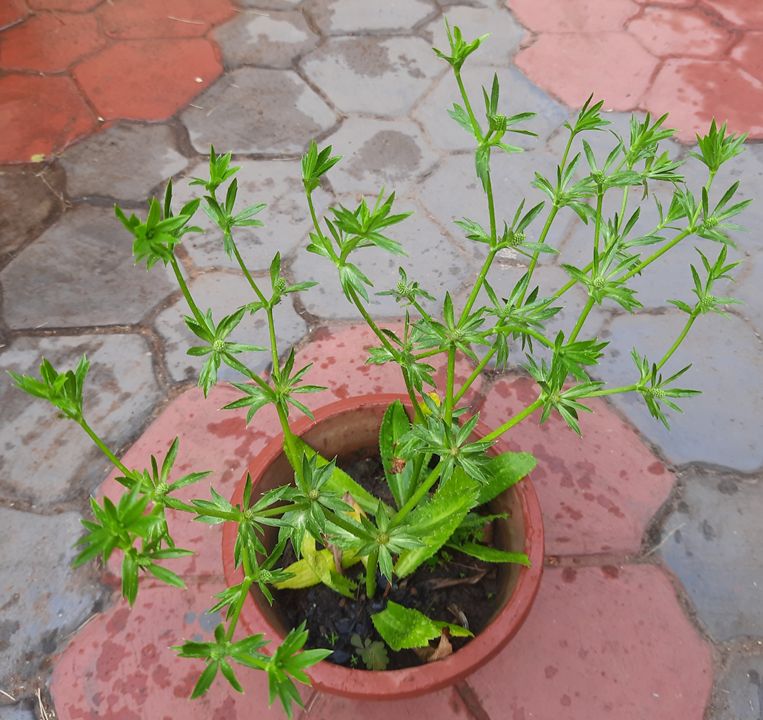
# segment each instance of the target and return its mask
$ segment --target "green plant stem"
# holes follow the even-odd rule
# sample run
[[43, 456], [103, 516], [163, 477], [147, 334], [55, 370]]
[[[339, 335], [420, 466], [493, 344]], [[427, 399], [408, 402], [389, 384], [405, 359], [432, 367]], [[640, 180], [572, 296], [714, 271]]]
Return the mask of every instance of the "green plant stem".
[[238, 621], [245, 601], [248, 596], [252, 582], [251, 575], [251, 563], [248, 554], [248, 549], [245, 543], [242, 543], [241, 550], [242, 560], [244, 567], [245, 577], [242, 586], [243, 586], [233, 610], [226, 632], [225, 639], [230, 642], [233, 638]]
[[301, 478], [302, 469], [300, 459], [293, 432], [292, 432], [288, 422], [288, 417], [286, 412], [279, 402], [275, 405], [284, 437], [284, 443], [287, 449], [287, 457], [297, 477]]
[[491, 248], [483, 264], [477, 279], [468, 297], [465, 305], [459, 319], [459, 325], [467, 317], [475, 301], [495, 258], [497, 251], [495, 248]]
[[[538, 244], [543, 244], [545, 241], [552, 224], [557, 214], [559, 209], [557, 205], [553, 205], [548, 215], [545, 223], [538, 240]], [[538, 262], [540, 254], [540, 250], [535, 250], [527, 270], [528, 281], [524, 291], [520, 295], [518, 305], [521, 305], [525, 297], [527, 288], [530, 284], [530, 280], [534, 272]]]
[[598, 266], [600, 232], [601, 228], [602, 210], [602, 206], [604, 194], [599, 187], [599, 191], [597, 194], [597, 201], [595, 225], [594, 246], [594, 267]]
[[374, 550], [369, 553], [366, 568], [366, 594], [369, 599], [375, 595], [377, 586], [376, 574], [378, 563], [378, 550]]
[[446, 380], [445, 409], [445, 421], [451, 424], [454, 406], [454, 389], [455, 367], [455, 360], [456, 350], [455, 345], [451, 345], [448, 349]]
[[484, 441], [492, 441], [494, 440], [532, 414], [537, 409], [542, 406], [543, 402], [542, 398], [539, 398], [522, 411], [511, 418], [505, 423], [481, 439]]
[[78, 423], [102, 452], [112, 463], [116, 468], [122, 472], [125, 477], [129, 477], [130, 472], [126, 466], [118, 459], [94, 431], [92, 429], [83, 417], [79, 418]]
[[475, 136], [480, 144], [483, 139], [482, 132], [472, 108], [462, 80], [460, 70], [454, 67], [453, 69], [455, 78], [458, 86], [461, 97], [463, 101], [475, 135]]
[[574, 342], [582, 328], [594, 304], [594, 298], [590, 295], [589, 297], [576, 323], [576, 324], [567, 340], [568, 344]]
[[280, 367], [278, 355], [277, 343], [273, 313], [273, 308], [268, 304], [266, 307], [266, 311], [269, 335], [271, 347], [271, 357], [274, 376], [278, 377], [280, 374]]
[[471, 386], [480, 375], [491, 359], [497, 350], [493, 346], [483, 357], [466, 380], [454, 398], [454, 403], [458, 403]]
[[694, 232], [693, 226], [690, 226], [676, 236], [670, 241], [649, 256], [643, 261], [639, 263], [621, 278], [617, 279], [618, 284], [625, 282], [670, 250], [682, 240]]
[[173, 503], [172, 506], [166, 506], [171, 509], [191, 513], [198, 514], [202, 513], [211, 517], [218, 518], [227, 522], [234, 522], [240, 520], [240, 515], [234, 513], [221, 510], [207, 509], [202, 510], [196, 506], [180, 501], [173, 499]]
[[590, 393], [585, 397], [599, 397], [623, 393], [630, 392], [637, 390], [639, 385], [634, 384], [633, 385], [623, 386], [599, 390]]
[[421, 485], [419, 485], [414, 493], [395, 515], [392, 520], [393, 525], [399, 524], [404, 519], [426, 494], [438, 479], [442, 468], [442, 461], [440, 461], [430, 473]]
[[658, 370], [662, 368], [676, 351], [687, 335], [697, 317], [696, 313], [691, 313], [681, 332], [675, 341], [664, 355], [660, 361], [656, 366]]
[[629, 186], [625, 186], [623, 192], [622, 202], [621, 203], [620, 214], [618, 217], [617, 230], [618, 234], [622, 226], [624, 217], [626, 211], [628, 198], [629, 194]]
[[416, 360], [420, 360], [435, 356], [445, 351], [441, 348], [437, 348], [430, 350], [415, 354], [414, 357]]
[[255, 294], [260, 301], [267, 306], [268, 302], [265, 296], [260, 289], [246, 266], [235, 242], [231, 236], [229, 236], [235, 257], [247, 281], [252, 288]]
[[178, 263], [176, 258], [173, 254], [171, 257], [171, 263], [176, 279], [184, 297], [189, 307], [197, 321], [203, 326], [205, 326], [205, 321], [204, 316], [194, 301]]

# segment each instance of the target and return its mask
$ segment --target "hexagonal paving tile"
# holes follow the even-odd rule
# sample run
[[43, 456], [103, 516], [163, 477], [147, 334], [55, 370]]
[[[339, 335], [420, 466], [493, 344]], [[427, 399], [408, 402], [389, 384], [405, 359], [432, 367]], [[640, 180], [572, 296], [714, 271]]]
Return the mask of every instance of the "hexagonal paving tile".
[[405, 115], [414, 103], [429, 87], [432, 79], [443, 69], [426, 42], [420, 38], [402, 37], [383, 38], [367, 36], [333, 38], [299, 61], [306, 75], [329, 96], [338, 108], [345, 112], [363, 112], [386, 116]]
[[[604, 108], [615, 110], [631, 110], [650, 86], [652, 74], [658, 65], [658, 60], [641, 47], [634, 38], [625, 32], [608, 32], [599, 34], [589, 33], [544, 33], [538, 36], [534, 43], [516, 54], [516, 65], [534, 81], [570, 107], [580, 107], [592, 92], [596, 98], [604, 99]], [[569, 58], [576, 58], [572, 64]]]
[[105, 40], [99, 33], [96, 19], [91, 15], [65, 14], [40, 14], [5, 32], [0, 50], [0, 65], [5, 69], [25, 69], [43, 72], [55, 72], [64, 70], [81, 57], [95, 51], [105, 44]]
[[362, 5], [349, 0], [308, 0], [303, 7], [323, 33], [339, 35], [356, 32], [408, 30], [434, 12], [436, 8], [426, 0], [387, 0], [387, 2], [368, 5]]
[[659, 568], [647, 565], [615, 567], [546, 568], [534, 609], [517, 635], [497, 658], [467, 679], [485, 712], [494, 718], [508, 718], [507, 709], [517, 718], [563, 718], [571, 720], [612, 716], [622, 720], [672, 720], [678, 717], [695, 720], [702, 718], [712, 687], [712, 651], [685, 617], [669, 581]]
[[[467, 217], [477, 221], [488, 227], [488, 213], [486, 196], [475, 171], [473, 154], [448, 156], [421, 185], [420, 198], [433, 217], [460, 237], [463, 232], [452, 225], [453, 220]], [[511, 220], [519, 203], [524, 197], [528, 209], [545, 198], [540, 191], [531, 186], [535, 170], [548, 177], [554, 170], [557, 158], [543, 148], [534, 151], [511, 155], [501, 152], [493, 152], [491, 159], [491, 173], [498, 223]], [[548, 240], [555, 248], [558, 244], [562, 227], [561, 223], [552, 227]]]
[[[577, 437], [555, 413], [541, 426], [538, 411], [503, 437], [510, 449], [531, 452], [539, 461], [531, 477], [540, 497], [546, 532], [546, 549], [549, 554], [572, 555], [604, 553], [635, 554], [639, 552], [643, 535], [652, 516], [667, 498], [673, 485], [673, 476], [642, 442], [637, 434], [600, 399], [585, 402], [594, 412], [580, 414], [582, 437]], [[483, 422], [495, 428], [538, 398], [538, 388], [529, 378], [509, 378], [498, 381], [489, 391], [480, 415]]]
[[719, 682], [719, 691], [716, 695], [718, 702], [713, 717], [717, 720], [758, 720], [763, 712], [763, 655], [733, 655], [729, 667]]
[[758, 29], [763, 25], [763, 9], [756, 3], [745, 0], [705, 0], [706, 3], [730, 22], [745, 28], [752, 27]]
[[165, 0], [161, 3], [157, 3], [152, 0], [112, 0], [98, 8], [97, 13], [103, 32], [109, 37], [120, 39], [164, 38], [179, 37], [193, 37], [205, 35], [211, 27], [233, 16], [235, 10], [227, 0]]
[[[200, 343], [184, 324], [183, 316], [189, 313], [184, 299], [180, 298], [176, 303], [161, 312], [156, 318], [155, 325], [165, 342], [165, 359], [171, 375], [177, 381], [196, 380], [204, 358], [197, 358], [186, 355], [187, 348]], [[241, 275], [224, 272], [210, 272], [193, 279], [189, 284], [189, 288], [202, 313], [211, 307], [215, 322], [219, 322], [223, 316], [233, 312], [243, 305], [255, 301], [252, 289]], [[274, 310], [279, 348], [283, 354], [306, 333], [307, 325], [294, 310], [291, 301], [287, 296]], [[253, 317], [247, 313], [230, 337], [232, 341], [269, 347], [267, 324], [264, 312], [260, 312]], [[261, 372], [268, 368], [271, 361], [269, 352], [242, 353], [238, 358], [255, 372]], [[223, 365], [217, 374], [220, 379], [243, 381], [239, 373]], [[269, 289], [269, 280], [262, 280], [264, 287]]]
[[[240, 253], [249, 269], [263, 272], [268, 269], [275, 253], [279, 251], [284, 258], [307, 244], [308, 232], [312, 225], [301, 179], [300, 160], [264, 160], [236, 160], [235, 165], [241, 168], [236, 176], [239, 188], [237, 210], [258, 203], [266, 203], [266, 207], [256, 217], [264, 223], [264, 227], [239, 229], [234, 235]], [[205, 233], [185, 235], [182, 245], [197, 267], [221, 267], [240, 270], [236, 259], [228, 257], [224, 250], [222, 234], [201, 209], [193, 219], [193, 225], [201, 227]], [[201, 162], [190, 168], [184, 178], [175, 183], [174, 195], [177, 206], [193, 198], [203, 196], [203, 191], [189, 185], [190, 178], [208, 173], [207, 163]], [[324, 212], [333, 197], [320, 186], [313, 194], [313, 201], [318, 215]]]
[[[145, 266], [135, 267], [131, 251], [131, 237], [115, 217], [111, 209], [81, 206], [67, 213], [34, 243], [26, 248], [8, 264], [0, 274], [0, 280], [7, 295], [15, 300], [3, 309], [6, 321], [11, 328], [68, 327], [136, 323], [173, 290], [160, 264], [147, 273]], [[83, 292], [93, 301], [83, 300]]]
[[[474, 6], [465, 5], [448, 8], [445, 15], [451, 27], [458, 26], [462, 31], [465, 38], [470, 41], [486, 33], [491, 34], [481, 45], [477, 51], [470, 56], [465, 66], [482, 65], [491, 65], [505, 67], [509, 64], [525, 33], [523, 29], [503, 7], [499, 9]], [[437, 17], [421, 33], [430, 44], [450, 55], [444, 20]], [[482, 103], [476, 103], [480, 108]]]
[[714, 639], [724, 641], [736, 638], [763, 636], [763, 619], [759, 613], [761, 589], [763, 585], [763, 563], [757, 553], [761, 541], [760, 514], [763, 509], [763, 484], [759, 478], [736, 478], [706, 469], [690, 469], [683, 473], [683, 490], [676, 508], [663, 524], [660, 552], [666, 563], [682, 582], [702, 622]]
[[763, 53], [761, 53], [761, 41], [763, 41], [763, 32], [746, 32], [734, 47], [731, 52], [731, 57], [746, 71], [751, 75], [761, 81], [763, 81]]
[[[533, 131], [538, 134], [538, 138], [510, 133], [503, 139], [510, 144], [528, 149], [539, 148], [562, 124], [567, 118], [567, 111], [513, 67], [467, 65], [462, 69], [462, 79], [472, 103], [481, 102], [481, 87], [491, 88], [493, 74], [497, 73], [502, 91], [501, 110], [508, 115], [524, 112], [536, 112], [536, 117], [519, 126]], [[446, 112], [455, 104], [463, 105], [457, 85], [452, 73], [446, 72], [436, 83], [434, 89], [418, 104], [412, 116], [423, 125], [433, 145], [444, 150], [473, 150], [476, 146], [475, 138], [449, 117]], [[480, 116], [479, 120], [485, 125], [484, 117]]]
[[674, 9], [657, 7], [646, 7], [643, 13], [628, 24], [628, 31], [633, 35], [652, 53], [658, 56], [672, 56], [679, 55], [691, 57], [710, 57], [720, 55], [731, 42], [731, 33], [710, 20], [703, 10]]
[[329, 129], [336, 121], [336, 116], [317, 94], [294, 72], [282, 70], [242, 68], [230, 73], [196, 101], [193, 106], [182, 113], [181, 118], [188, 129], [192, 143], [199, 152], [207, 153], [211, 144], [238, 153], [253, 153], [271, 155], [301, 152], [313, 137]]
[[17, 170], [8, 167], [0, 171], [0, 194], [4, 199], [0, 211], [0, 265], [13, 256], [28, 242], [34, 238], [61, 210], [62, 203], [53, 192], [60, 192], [63, 184], [63, 175], [57, 166], [35, 170], [31, 167]]
[[[681, 377], [678, 386], [701, 390], [703, 395], [678, 400], [685, 414], [669, 413], [670, 432], [650, 416], [641, 397], [613, 395], [611, 400], [647, 438], [659, 446], [673, 463], [708, 462], [744, 471], [754, 471], [763, 464], [763, 448], [760, 444], [757, 419], [763, 406], [763, 387], [757, 381], [740, 382], [740, 378], [758, 379], [763, 372], [762, 345], [751, 326], [735, 316], [706, 315], [699, 318], [684, 342], [663, 370], [668, 376], [692, 362], [692, 369]], [[676, 310], [667, 313], [616, 317], [602, 338], [610, 341], [609, 352], [593, 373], [614, 386], [631, 384], [638, 379], [638, 373], [630, 357], [632, 347], [656, 363], [677, 337], [685, 323], [686, 316]]]
[[294, 11], [264, 13], [257, 11], [242, 11], [232, 20], [214, 31], [213, 36], [220, 46], [226, 67], [233, 68], [243, 65], [258, 65], [267, 67], [290, 68], [295, 58], [317, 46], [319, 38], [310, 28], [301, 12]]
[[[0, 78], [0, 96], [4, 98], [3, 121], [4, 131], [0, 140], [0, 163], [29, 162], [39, 155], [48, 155], [91, 131], [95, 124], [95, 119], [70, 78], [61, 76], [44, 77], [40, 76], [6, 74]], [[29, 123], [30, 116], [38, 119], [33, 123]]]
[[27, 3], [31, 9], [36, 10], [64, 11], [75, 12], [85, 12], [92, 9], [103, 0], [27, 0]]
[[19, 22], [28, 14], [28, 10], [22, 0], [9, 0], [0, 7], [0, 28], [5, 28]]
[[[162, 39], [120, 41], [76, 66], [73, 71], [75, 78], [103, 118], [114, 119], [162, 120], [171, 116], [213, 82], [223, 72], [214, 46], [204, 38], [166, 40]], [[129, 74], [121, 71], [126, 67], [132, 69]], [[120, 77], [120, 82], [114, 83], [114, 77]]]
[[[48, 358], [56, 368], [73, 368], [85, 352], [92, 363], [84, 394], [86, 419], [110, 447], [117, 450], [137, 433], [160, 397], [152, 369], [150, 347], [139, 335], [108, 334], [14, 339], [0, 354], [3, 367], [20, 373], [37, 375], [42, 356]], [[0, 494], [5, 500], [32, 503], [38, 507], [73, 499], [82, 501], [98, 482], [102, 481], [110, 465], [88, 438], [73, 422], [57, 417], [55, 410], [42, 400], [32, 400], [6, 380], [0, 388], [3, 413], [0, 429], [0, 446], [4, 455], [3, 478], [0, 482]]]
[[79, 143], [63, 154], [61, 161], [67, 175], [67, 191], [70, 197], [104, 196], [124, 201], [144, 201], [158, 184], [185, 168], [188, 160], [178, 151], [172, 128], [159, 125], [142, 125], [121, 123]]
[[640, 6], [632, 0], [609, 0], [605, 3], [596, 2], [596, 0], [551, 0], [541, 6], [531, 0], [508, 0], [508, 4], [512, 11], [524, 25], [536, 32], [577, 33], [619, 31], [628, 19], [639, 13]]
[[[374, 287], [368, 289], [369, 297], [368, 307], [374, 317], [402, 317], [404, 312], [391, 296], [379, 296], [374, 293], [393, 289], [399, 279], [398, 268], [403, 265], [410, 279], [418, 281], [422, 287], [436, 296], [443, 296], [446, 290], [454, 292], [469, 278], [473, 277], [479, 267], [476, 260], [458, 250], [448, 236], [422, 213], [418, 212], [393, 229], [388, 235], [400, 242], [408, 253], [407, 257], [393, 255], [377, 248], [362, 248], [350, 258], [374, 283]], [[292, 273], [297, 281], [315, 280], [320, 284], [302, 295], [302, 302], [307, 310], [320, 318], [356, 318], [359, 312], [343, 295], [335, 267], [329, 260], [302, 253], [292, 262]], [[440, 309], [427, 300], [423, 305], [434, 312]], [[399, 212], [410, 209], [402, 203]]]
[[[0, 507], [0, 522], [3, 528], [3, 552], [0, 558], [0, 572], [3, 578], [3, 603], [0, 609], [0, 679], [6, 692], [14, 690], [14, 684], [34, 683], [41, 665], [67, 635], [75, 630], [91, 613], [103, 590], [95, 580], [96, 571], [84, 568], [73, 570], [69, 565], [77, 553], [74, 544], [82, 532], [78, 514], [72, 511], [47, 517]], [[0, 713], [5, 719], [7, 710], [0, 705]]]
[[262, 10], [287, 10], [295, 8], [303, 1], [301, 0], [238, 0], [238, 4], [245, 8], [252, 8]]
[[398, 197], [407, 197], [409, 188], [419, 183], [421, 178], [434, 164], [436, 157], [418, 127], [409, 120], [388, 121], [353, 117], [344, 120], [340, 128], [325, 140], [325, 144], [331, 144], [335, 152], [343, 157], [342, 161], [329, 172], [328, 177], [332, 187], [338, 194], [357, 194], [361, 193], [378, 194], [382, 187], [388, 192], [395, 191]]

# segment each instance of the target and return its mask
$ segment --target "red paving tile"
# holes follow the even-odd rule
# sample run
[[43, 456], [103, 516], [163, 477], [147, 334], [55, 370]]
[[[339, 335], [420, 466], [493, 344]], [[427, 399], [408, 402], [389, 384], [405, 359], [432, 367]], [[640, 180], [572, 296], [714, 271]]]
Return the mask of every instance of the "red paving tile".
[[763, 5], [757, 0], [703, 0], [704, 3], [713, 9], [730, 22], [740, 27], [748, 29], [763, 29]]
[[621, 29], [627, 20], [640, 11], [640, 6], [631, 0], [608, 0], [604, 3], [599, 0], [548, 0], [541, 2], [534, 0], [512, 0], [510, 6], [519, 20], [530, 29], [537, 32], [563, 32], [586, 33], [608, 31], [615, 31]]
[[[538, 412], [504, 437], [511, 449], [532, 452], [539, 461], [531, 476], [543, 508], [547, 552], [552, 555], [577, 555], [601, 553], [638, 554], [647, 524], [669, 495], [674, 481], [674, 477], [640, 440], [635, 432], [601, 400], [589, 403], [595, 412], [581, 415], [582, 440], [559, 419], [552, 416], [544, 425], [538, 425]], [[501, 380], [491, 387], [480, 417], [488, 426], [495, 427], [535, 400], [538, 394], [530, 380], [518, 379], [513, 381]]]
[[0, 6], [0, 29], [18, 22], [26, 16], [28, 12], [22, 0], [5, 0]]
[[706, 130], [714, 116], [723, 121], [728, 120], [729, 129], [734, 132], [750, 132], [753, 137], [763, 137], [763, 116], [760, 110], [763, 105], [763, 83], [740, 69], [731, 61], [713, 62], [694, 60], [668, 60], [657, 75], [651, 88], [645, 97], [645, 104], [656, 113], [670, 112], [670, 124], [680, 130], [679, 137], [688, 142], [694, 141], [693, 128]]
[[118, 42], [95, 56], [75, 66], [72, 74], [104, 119], [160, 120], [167, 118], [207, 87], [221, 74], [222, 70], [216, 49], [209, 41], [202, 39], [178, 39], [174, 40], [134, 40]]
[[212, 26], [234, 16], [234, 8], [224, 0], [164, 0], [160, 2], [153, 0], [114, 0], [101, 6], [97, 13], [103, 30], [107, 36], [120, 39], [187, 37], [204, 36]]
[[73, 62], [105, 45], [105, 39], [98, 33], [98, 23], [93, 15], [62, 13], [47, 13], [34, 16], [25, 22], [10, 29], [3, 34], [0, 50], [0, 67], [8, 69], [26, 69], [48, 72], [62, 71], [68, 68]]
[[647, 6], [642, 15], [628, 23], [628, 30], [648, 51], [657, 56], [716, 57], [725, 51], [732, 39], [732, 34], [727, 30], [711, 22], [705, 13], [698, 10], [674, 9]]
[[28, 6], [33, 10], [47, 10], [58, 11], [81, 12], [87, 12], [103, 2], [105, 0], [27, 0]]
[[36, 154], [47, 155], [66, 146], [73, 141], [93, 131], [96, 125], [95, 120], [71, 79], [67, 77], [48, 77], [8, 74], [0, 78], [0, 127], [4, 128], [0, 136], [0, 163], [27, 162]]
[[702, 720], [712, 686], [712, 651], [687, 620], [663, 571], [647, 564], [621, 567], [547, 568], [536, 602], [525, 624], [506, 649], [486, 667], [467, 679], [489, 716], [498, 720], [597, 720], [610, 717], [619, 720]]
[[731, 55], [732, 59], [736, 62], [747, 72], [758, 80], [763, 82], [763, 32], [750, 32], [745, 34], [737, 45], [733, 49]]
[[649, 86], [650, 78], [658, 63], [657, 59], [646, 51], [633, 37], [624, 32], [609, 32], [597, 34], [569, 33], [562, 34], [542, 33], [533, 44], [519, 52], [515, 59], [516, 64], [535, 82], [572, 107], [580, 107], [591, 93], [604, 100], [606, 109], [626, 111], [636, 107], [640, 98]]

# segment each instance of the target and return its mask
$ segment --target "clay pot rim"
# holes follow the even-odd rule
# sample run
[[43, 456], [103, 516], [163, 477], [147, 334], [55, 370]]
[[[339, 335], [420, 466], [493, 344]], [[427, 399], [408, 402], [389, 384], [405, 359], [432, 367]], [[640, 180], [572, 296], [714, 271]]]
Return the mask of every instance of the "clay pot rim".
[[[528, 614], [538, 591], [543, 570], [544, 538], [541, 510], [537, 495], [530, 481], [528, 477], [509, 490], [517, 495], [522, 510], [525, 528], [525, 551], [530, 560], [530, 567], [522, 567], [513, 593], [489, 625], [465, 646], [446, 659], [431, 664], [391, 671], [372, 671], [348, 668], [324, 661], [310, 668], [309, 673], [314, 687], [321, 691], [355, 699], [378, 700], [418, 696], [454, 684], [492, 659], [518, 631]], [[304, 416], [292, 425], [294, 433], [300, 436], [326, 419], [371, 405], [386, 406], [397, 400], [410, 404], [406, 395], [374, 393], [340, 400], [324, 406], [314, 412], [315, 421]], [[236, 487], [231, 502], [241, 504], [247, 474], [251, 475], [253, 483], [284, 452], [280, 433], [254, 458]], [[254, 598], [250, 593], [243, 606], [240, 618], [250, 633], [264, 633], [269, 639], [281, 636], [258, 609]], [[234, 567], [233, 556], [236, 533], [234, 523], [225, 523], [223, 529], [222, 556], [225, 580], [230, 585], [243, 581], [243, 569]], [[490, 431], [480, 422], [476, 430], [479, 435], [485, 435]]]

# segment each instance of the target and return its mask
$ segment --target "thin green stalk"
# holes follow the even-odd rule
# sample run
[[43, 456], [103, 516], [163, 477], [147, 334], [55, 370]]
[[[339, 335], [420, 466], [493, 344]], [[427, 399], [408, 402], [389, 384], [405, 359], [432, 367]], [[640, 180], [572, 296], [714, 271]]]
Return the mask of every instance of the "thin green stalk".
[[261, 303], [267, 304], [267, 299], [260, 289], [244, 263], [236, 244], [231, 237], [231, 244], [237, 261], [245, 277]]
[[364, 320], [380, 341], [385, 348], [396, 358], [398, 354], [385, 334], [381, 330], [365, 308], [354, 289], [350, 287], [350, 292], [352, 300]]
[[112, 452], [92, 429], [83, 417], [79, 418], [78, 423], [102, 452], [112, 463], [116, 468], [122, 472], [124, 476], [128, 477], [130, 473], [128, 469]]
[[600, 189], [597, 195], [597, 201], [595, 225], [594, 248], [594, 265], [598, 266], [600, 232], [601, 228], [602, 208], [604, 193]]
[[248, 596], [248, 592], [253, 581], [250, 577], [251, 573], [246, 571], [246, 566], [251, 564], [248, 555], [248, 550], [245, 543], [242, 543], [241, 551], [242, 555], [242, 559], [246, 557], [245, 564], [245, 577], [242, 584], [243, 586], [233, 610], [228, 626], [226, 630], [225, 639], [230, 642], [233, 638], [234, 633], [245, 601]]
[[689, 227], [677, 235], [669, 242], [664, 245], [643, 261], [634, 266], [628, 273], [618, 280], [619, 283], [625, 282], [670, 250], [682, 240], [693, 232], [693, 227]]
[[483, 440], [488, 442], [496, 439], [523, 420], [528, 417], [537, 409], [542, 406], [543, 402], [542, 398], [539, 398], [522, 411], [508, 420], [507, 422], [484, 437]]
[[457, 84], [468, 115], [478, 142], [482, 142], [483, 139], [481, 129], [472, 108], [462, 80], [460, 70], [455, 68], [454, 69], [454, 73]]
[[189, 307], [197, 321], [204, 326], [204, 316], [194, 301], [178, 264], [176, 257], [172, 254], [171, 259], [171, 264], [177, 281], [180, 288]]
[[580, 315], [576, 324], [567, 340], [568, 344], [574, 342], [582, 328], [594, 304], [594, 298], [590, 295]]
[[616, 230], [618, 234], [622, 226], [624, 217], [626, 211], [629, 192], [629, 186], [625, 186], [624, 188], [620, 211], [620, 215], [618, 217], [618, 221]]
[[441, 348], [437, 348], [430, 350], [415, 354], [414, 357], [416, 360], [420, 360], [435, 356], [445, 351]]
[[368, 556], [366, 568], [366, 594], [369, 599], [375, 595], [377, 586], [376, 574], [378, 563], [378, 556], [379, 552], [378, 549], [370, 552]]
[[432, 470], [428, 476], [409, 499], [394, 516], [392, 521], [393, 525], [398, 524], [403, 520], [426, 494], [439, 478], [442, 466], [442, 460]]
[[[545, 223], [538, 240], [538, 244], [543, 244], [547, 236], [551, 226], [559, 210], [558, 206], [553, 205], [548, 215]], [[531, 279], [538, 262], [540, 251], [536, 250], [533, 255], [527, 271], [528, 279], [527, 288], [530, 285], [529, 280]], [[526, 289], [522, 292], [519, 299], [519, 304], [523, 303], [526, 293]]]
[[455, 358], [456, 350], [453, 344], [448, 349], [448, 353], [446, 377], [445, 412], [445, 419], [448, 423], [452, 422], [452, 418], [454, 406], [454, 389], [455, 367]]
[[[239, 516], [227, 511], [210, 509], [205, 508], [203, 511], [204, 514], [227, 521], [234, 521], [238, 520]], [[173, 498], [172, 506], [167, 506], [173, 510], [177, 510], [190, 513], [198, 514], [202, 511], [195, 506], [175, 499]]]
[[266, 305], [266, 311], [268, 328], [271, 348], [271, 356], [274, 376], [278, 377], [280, 374], [280, 367], [278, 355], [277, 343], [273, 313], [273, 309], [270, 305]]
[[491, 248], [486, 257], [476, 281], [468, 297], [459, 319], [459, 324], [467, 317], [473, 305], [477, 298], [479, 292], [491, 267], [497, 252], [494, 248]]
[[633, 385], [623, 386], [599, 390], [590, 393], [585, 397], [599, 397], [623, 393], [634, 391], [638, 389], [638, 385], [634, 384]]
[[692, 313], [686, 323], [684, 327], [675, 342], [671, 346], [656, 366], [658, 370], [661, 369], [675, 352], [683, 341], [691, 328], [697, 316], [696, 314]]
[[471, 386], [480, 375], [491, 359], [497, 350], [493, 346], [483, 357], [470, 375], [466, 380], [454, 398], [454, 404], [459, 402]]

